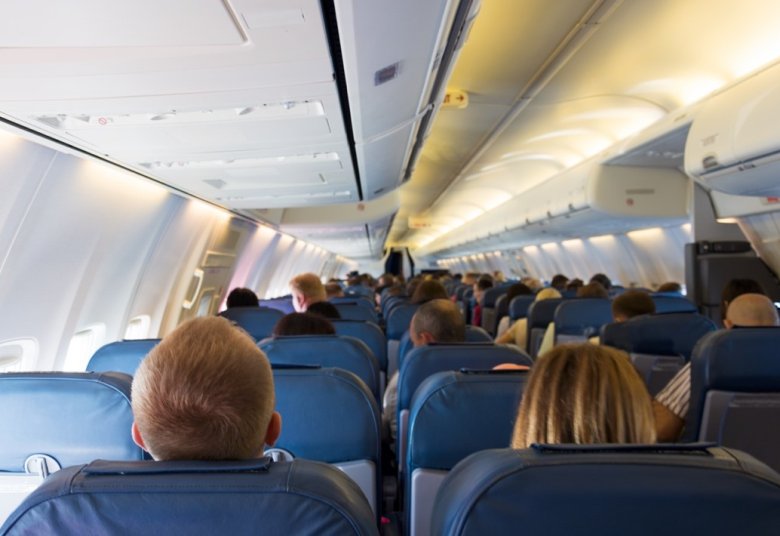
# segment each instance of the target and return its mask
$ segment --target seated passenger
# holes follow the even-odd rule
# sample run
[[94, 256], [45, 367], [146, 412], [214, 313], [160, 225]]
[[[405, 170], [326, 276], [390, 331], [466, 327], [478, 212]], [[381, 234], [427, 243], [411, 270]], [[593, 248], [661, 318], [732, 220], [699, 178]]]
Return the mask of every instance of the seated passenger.
[[320, 302], [316, 302], [310, 305], [307, 309], [307, 313], [316, 314], [324, 317], [330, 319], [341, 319], [341, 315], [336, 306], [331, 303], [327, 301], [322, 301]]
[[663, 283], [659, 286], [656, 292], [661, 293], [677, 294], [682, 295], [682, 286], [676, 282], [671, 281]]
[[619, 350], [582, 343], [561, 345], [537, 359], [525, 388], [511, 442], [511, 448], [526, 448], [535, 443], [555, 444], [560, 443], [590, 444], [611, 443], [654, 443], [655, 433], [651, 400], [644, 383], [632, 365], [627, 354]]
[[324, 316], [311, 312], [304, 313], [291, 313], [284, 316], [278, 321], [273, 330], [273, 336], [323, 335], [333, 335], [336, 333], [335, 328], [331, 322]]
[[[626, 321], [637, 316], [655, 313], [655, 304], [650, 295], [645, 291], [631, 289], [614, 298], [611, 306], [613, 322], [617, 323]], [[594, 336], [588, 340], [593, 344], [600, 344], [600, 340], [599, 336]]]
[[342, 286], [337, 282], [329, 282], [324, 285], [325, 290], [326, 294], [326, 299], [342, 297], [345, 295]]
[[236, 460], [256, 458], [263, 455], [264, 447], [275, 442], [281, 432], [281, 417], [274, 410], [275, 398], [272, 372], [267, 358], [251, 338], [222, 317], [201, 317], [183, 323], [157, 345], [142, 362], [135, 375], [132, 387], [132, 408], [135, 421], [132, 426], [132, 439], [156, 460]]
[[554, 288], [560, 292], [562, 292], [565, 290], [569, 280], [565, 275], [561, 274], [557, 274], [552, 277], [550, 284], [550, 287]]
[[[412, 345], [416, 347], [432, 343], [459, 343], [465, 341], [466, 333], [465, 321], [457, 306], [448, 299], [435, 299], [424, 304], [419, 307], [412, 318], [409, 329]], [[397, 436], [397, 410], [398, 382], [399, 374], [397, 371], [388, 382], [383, 399], [383, 420], [390, 426], [390, 433], [393, 445]]]
[[416, 287], [413, 295], [411, 296], [410, 303], [415, 304], [422, 304], [435, 299], [448, 299], [449, 297], [442, 283], [433, 279], [420, 282]]
[[755, 280], [747, 278], [741, 279], [732, 279], [726, 284], [722, 292], [720, 307], [721, 321], [725, 326], [725, 321], [728, 308], [731, 302], [740, 295], [750, 293], [766, 295], [766, 293], [760, 284]]
[[593, 283], [595, 282], [601, 284], [608, 292], [612, 286], [611, 279], [610, 281], [609, 277], [602, 273], [597, 273], [591, 277], [589, 283]]
[[[523, 318], [518, 320], [508, 329], [501, 335], [496, 338], [495, 342], [498, 344], [515, 344], [525, 350], [527, 343], [527, 318]], [[534, 301], [539, 301], [549, 299], [554, 299], [561, 298], [561, 294], [556, 289], [550, 288], [545, 288], [537, 293]]]
[[305, 312], [311, 304], [320, 301], [325, 301], [327, 297], [325, 288], [320, 279], [316, 274], [310, 273], [305, 273], [297, 276], [292, 279], [289, 284], [291, 290], [293, 305], [296, 312]]
[[[531, 295], [532, 293], [531, 289], [526, 285], [522, 283], [515, 283], [508, 288], [506, 295], [506, 302], [507, 308], [515, 297], [522, 295]], [[500, 319], [497, 330], [497, 337], [500, 337], [509, 327], [510, 323], [510, 319], [507, 314]]]
[[[608, 299], [608, 293], [601, 283], [592, 280], [590, 283], [579, 288], [576, 295], [577, 298], [591, 298]], [[550, 322], [546, 330], [541, 344], [537, 353], [538, 356], [548, 351], [553, 348], [555, 341], [555, 322]]]
[[259, 307], [259, 300], [256, 294], [252, 290], [247, 288], [237, 287], [232, 290], [227, 297], [226, 306], [228, 309], [238, 307]]
[[481, 315], [485, 291], [494, 287], [493, 277], [485, 273], [473, 286], [474, 307], [472, 313], [472, 325], [481, 326]]
[[[662, 391], [657, 394], [653, 404], [659, 441], [666, 442], [676, 441], [682, 432], [689, 407], [691, 394], [691, 367], [689, 362], [677, 373]], [[726, 329], [737, 327], [759, 327], [778, 326], [780, 323], [776, 309], [771, 300], [762, 294], [748, 293], [734, 298], [729, 305], [724, 323]]]
[[566, 286], [566, 291], [572, 291], [576, 293], [584, 284], [584, 283], [581, 279], [577, 278], [571, 280], [569, 280]]

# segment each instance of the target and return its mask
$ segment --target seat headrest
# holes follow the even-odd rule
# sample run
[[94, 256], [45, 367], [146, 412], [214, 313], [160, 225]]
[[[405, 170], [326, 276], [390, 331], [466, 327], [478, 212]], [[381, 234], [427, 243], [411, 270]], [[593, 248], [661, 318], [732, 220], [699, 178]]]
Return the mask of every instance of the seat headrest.
[[694, 313], [698, 312], [696, 305], [689, 300], [681, 296], [672, 296], [655, 294], [651, 296], [655, 304], [656, 314], [677, 313]]
[[256, 340], [260, 340], [271, 335], [276, 324], [284, 315], [281, 311], [267, 307], [253, 307], [234, 307], [221, 312], [219, 315], [236, 323], [247, 332]]
[[333, 467], [315, 462], [300, 460], [278, 463], [263, 459], [239, 462], [143, 462], [127, 463], [99, 461], [62, 470], [50, 477], [17, 508], [0, 531], [4, 535], [27, 534], [107, 534], [121, 531], [128, 534], [171, 533], [182, 534], [246, 534], [260, 532], [271, 534], [333, 534], [378, 535], [374, 516], [360, 489], [345, 475]]
[[636, 353], [656, 355], [682, 356], [688, 361], [696, 344], [704, 335], [717, 329], [714, 323], [708, 318], [701, 315], [688, 313], [669, 313], [671, 314], [642, 315], [623, 322], [607, 324], [602, 330], [601, 339], [602, 344], [615, 347], [630, 353]]
[[611, 303], [608, 299], [586, 298], [577, 298], [561, 301], [554, 313], [555, 330], [556, 334], [589, 335], [597, 333], [601, 326], [612, 320]]
[[527, 312], [528, 318], [528, 325], [529, 329], [540, 327], [546, 327], [549, 323], [553, 321], [556, 308], [565, 300], [562, 298], [552, 298], [533, 302], [529, 307]]
[[378, 462], [381, 436], [381, 421], [378, 405], [373, 395], [359, 378], [350, 372], [334, 368], [312, 369], [275, 369], [273, 370], [276, 396], [276, 409], [282, 415], [283, 423], [281, 435], [274, 446], [289, 450], [294, 456], [332, 463], [368, 459]]
[[393, 340], [399, 340], [405, 331], [409, 329], [410, 323], [414, 314], [419, 306], [418, 304], [411, 304], [407, 303], [396, 306], [389, 313], [386, 322], [386, 326], [387, 338]]
[[626, 448], [602, 445], [585, 448], [574, 444], [551, 448], [486, 450], [476, 453], [456, 466], [443, 483], [436, 500], [432, 522], [432, 534], [463, 535], [514, 533], [521, 527], [524, 535], [563, 535], [593, 533], [607, 536], [628, 534], [644, 536], [668, 533], [671, 522], [677, 534], [767, 534], [775, 532], [780, 521], [780, 477], [768, 467], [746, 454], [728, 449], [664, 445]]
[[111, 371], [122, 372], [126, 374], [133, 375], [143, 359], [160, 341], [160, 339], [141, 339], [139, 340], [125, 340], [113, 342], [105, 345], [100, 348], [94, 353], [86, 367], [86, 371], [91, 372], [104, 372]]
[[133, 417], [130, 403], [131, 377], [122, 373], [77, 373], [48, 372], [44, 373], [6, 373], [0, 375], [0, 436], [2, 443], [0, 450], [0, 471], [24, 472], [25, 460], [31, 455], [44, 454], [52, 457], [62, 467], [84, 463], [101, 457], [122, 460], [142, 460], [144, 455], [142, 450], [133, 443], [130, 434]]
[[517, 296], [510, 301], [509, 306], [509, 315], [511, 319], [516, 320], [525, 317], [531, 304], [534, 302], [535, 296], [531, 295], [524, 295], [520, 296]]

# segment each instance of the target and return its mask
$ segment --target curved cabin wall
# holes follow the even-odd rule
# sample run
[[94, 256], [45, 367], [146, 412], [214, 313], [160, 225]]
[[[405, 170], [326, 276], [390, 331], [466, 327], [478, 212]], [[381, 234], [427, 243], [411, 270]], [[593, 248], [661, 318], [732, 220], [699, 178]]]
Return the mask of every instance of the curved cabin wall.
[[[272, 230], [234, 217], [229, 212], [193, 199], [186, 199], [156, 184], [108, 164], [66, 153], [5, 131], [0, 131], [0, 298], [4, 311], [0, 325], [0, 347], [7, 341], [23, 338], [36, 341], [36, 360], [23, 359], [24, 368], [82, 370], [93, 348], [128, 335], [138, 338], [163, 336], [186, 317], [215, 313], [232, 286], [251, 286], [266, 297], [286, 293], [288, 279], [299, 271], [313, 271], [328, 277], [343, 271], [346, 260]], [[202, 272], [202, 284], [198, 287], [198, 271]], [[182, 305], [193, 301], [189, 310]], [[195, 297], [195, 289], [205, 294]]]

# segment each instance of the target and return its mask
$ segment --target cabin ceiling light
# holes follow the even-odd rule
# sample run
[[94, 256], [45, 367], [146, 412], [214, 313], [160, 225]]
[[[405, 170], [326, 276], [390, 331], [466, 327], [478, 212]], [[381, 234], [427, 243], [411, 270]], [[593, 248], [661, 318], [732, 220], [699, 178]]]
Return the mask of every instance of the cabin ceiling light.
[[96, 114], [48, 114], [32, 116], [38, 121], [50, 127], [61, 130], [73, 130], [94, 127], [147, 125], [151, 122], [159, 123], [176, 124], [228, 121], [254, 121], [307, 118], [325, 116], [322, 101], [308, 101], [275, 103], [233, 108], [181, 111], [177, 110], [167, 110], [154, 112], [106, 115]]

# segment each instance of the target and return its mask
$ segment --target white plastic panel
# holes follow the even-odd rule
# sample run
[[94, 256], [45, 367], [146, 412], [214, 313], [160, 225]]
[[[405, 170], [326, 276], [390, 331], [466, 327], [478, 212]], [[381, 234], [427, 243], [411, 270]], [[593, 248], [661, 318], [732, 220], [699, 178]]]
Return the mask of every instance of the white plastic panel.
[[609, 215], [635, 218], [648, 217], [659, 218], [663, 217], [680, 218], [687, 217], [689, 204], [689, 186], [687, 177], [675, 169], [626, 166], [602, 166], [596, 167], [590, 177], [587, 193], [589, 206], [593, 209]]

